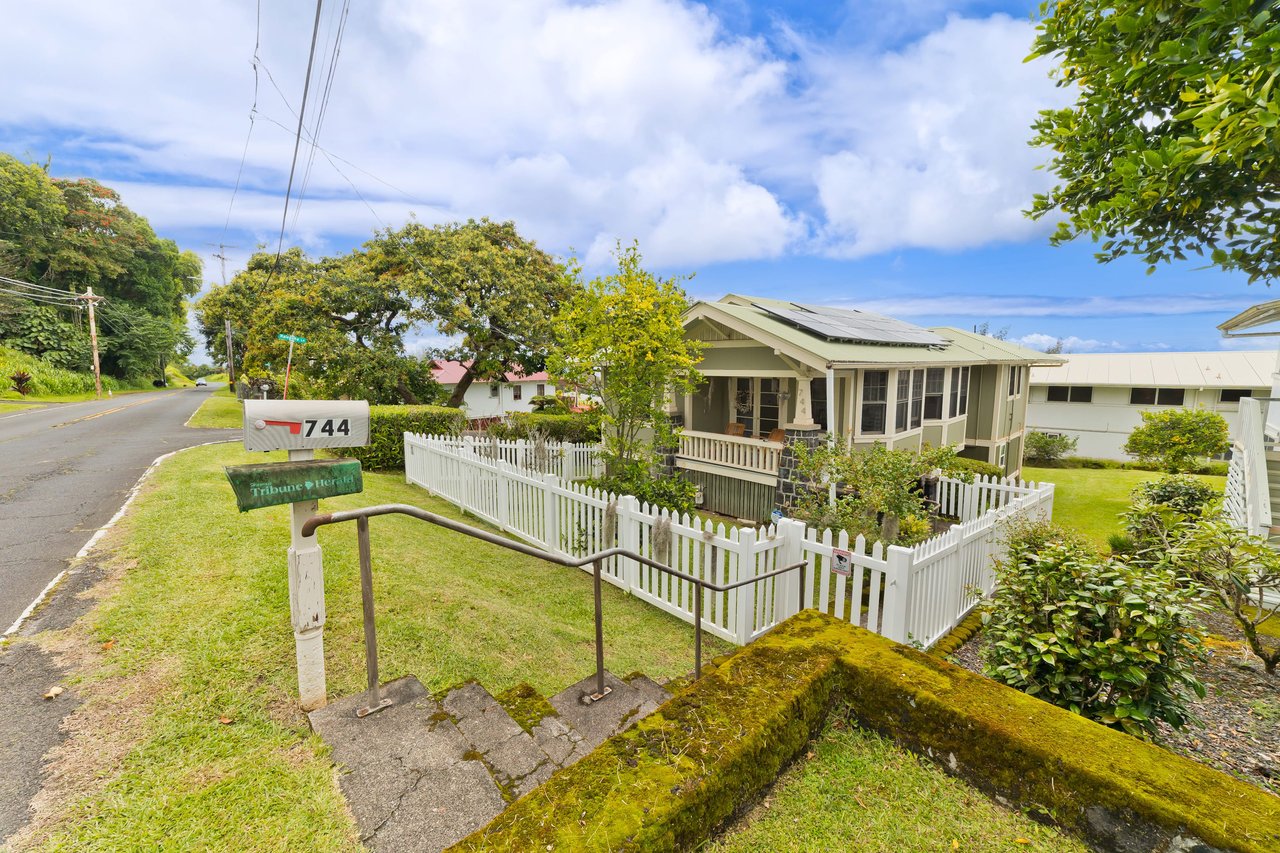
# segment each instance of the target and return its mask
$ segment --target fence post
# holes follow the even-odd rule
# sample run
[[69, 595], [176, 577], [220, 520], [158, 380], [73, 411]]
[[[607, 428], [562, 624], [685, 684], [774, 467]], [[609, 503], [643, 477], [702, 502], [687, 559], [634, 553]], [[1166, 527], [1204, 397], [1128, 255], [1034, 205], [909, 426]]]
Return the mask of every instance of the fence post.
[[[749, 642], [754, 631], [755, 600], [758, 584], [747, 584], [736, 589], [736, 607], [734, 611], [734, 623], [735, 640], [738, 645], [745, 645]], [[755, 547], [757, 535], [755, 528], [740, 528], [738, 541], [735, 549], [737, 553], [737, 580], [741, 581], [756, 575], [756, 560]]]
[[559, 502], [556, 490], [559, 479], [554, 473], [546, 473], [541, 476], [543, 496], [543, 527], [546, 549], [551, 552], [558, 555], [564, 553], [560, 546], [558, 508]]
[[[806, 567], [780, 575], [775, 579], [774, 600], [774, 620], [779, 623], [798, 612], [798, 597], [801, 589], [799, 573], [806, 571]], [[777, 534], [782, 540], [777, 563], [778, 568], [800, 562], [803, 558], [803, 543], [807, 525], [797, 520], [784, 518], [777, 523]]]
[[562, 470], [565, 483], [569, 484], [576, 480], [576, 470], [575, 466], [576, 462], [577, 445], [569, 443], [562, 443], [560, 446], [563, 462]]
[[[622, 495], [617, 497], [617, 535], [618, 547], [639, 553], [639, 500], [633, 495]], [[623, 576], [628, 594], [639, 588], [639, 563], [630, 557], [622, 557]]]
[[886, 575], [888, 582], [884, 607], [884, 635], [895, 642], [907, 644], [912, 602], [911, 587], [912, 583], [913, 555], [911, 550], [895, 545], [889, 547], [885, 554], [887, 564]]
[[1055, 487], [1053, 483], [1044, 483], [1039, 487], [1043, 496], [1043, 504], [1045, 508], [1045, 520], [1052, 521], [1053, 515], [1055, 491]]

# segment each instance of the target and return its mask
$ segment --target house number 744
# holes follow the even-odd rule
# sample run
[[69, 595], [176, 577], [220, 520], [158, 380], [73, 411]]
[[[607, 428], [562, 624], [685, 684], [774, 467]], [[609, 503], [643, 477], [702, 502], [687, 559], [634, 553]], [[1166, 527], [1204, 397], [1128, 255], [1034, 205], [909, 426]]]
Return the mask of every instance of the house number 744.
[[350, 427], [348, 419], [335, 420], [331, 419], [320, 420], [316, 419], [305, 419], [304, 423], [305, 427], [305, 437], [312, 437], [316, 432], [318, 427], [319, 434], [329, 436], [339, 435], [350, 436]]

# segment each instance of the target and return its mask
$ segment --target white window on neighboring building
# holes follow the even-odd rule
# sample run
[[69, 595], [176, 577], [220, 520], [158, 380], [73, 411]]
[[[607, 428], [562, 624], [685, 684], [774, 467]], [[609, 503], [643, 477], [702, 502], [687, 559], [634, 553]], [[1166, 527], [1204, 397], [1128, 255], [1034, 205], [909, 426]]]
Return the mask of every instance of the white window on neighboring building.
[[545, 396], [546, 392], [546, 384], [539, 383], [536, 390], [537, 396]]
[[1007, 443], [1003, 443], [998, 446], [997, 455], [997, 466], [1004, 470], [1007, 463], [1008, 451], [1008, 447]]
[[517, 401], [522, 399], [522, 394], [523, 388], [521, 384], [514, 384], [512, 387], [512, 399]]
[[1133, 387], [1130, 393], [1130, 405], [1139, 405], [1180, 406], [1184, 404], [1185, 390], [1180, 388], [1161, 388]]
[[1047, 401], [1053, 402], [1091, 403], [1093, 386], [1051, 386], [1047, 387]]
[[495, 382], [490, 384], [489, 389], [491, 398], [495, 398], [499, 397], [500, 393], [500, 384]]
[[1242, 389], [1222, 389], [1220, 392], [1220, 402], [1224, 404], [1237, 404], [1243, 398], [1252, 396], [1252, 390]]

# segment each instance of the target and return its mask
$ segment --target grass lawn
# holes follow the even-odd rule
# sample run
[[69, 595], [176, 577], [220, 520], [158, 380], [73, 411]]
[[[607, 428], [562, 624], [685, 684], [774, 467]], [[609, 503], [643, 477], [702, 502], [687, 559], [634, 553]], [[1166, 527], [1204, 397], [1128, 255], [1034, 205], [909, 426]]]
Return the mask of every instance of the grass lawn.
[[837, 714], [803, 756], [779, 780], [766, 798], [716, 842], [702, 849], [716, 853], [772, 853], [776, 851], [856, 850], [862, 853], [909, 851], [1045, 851], [1051, 853], [1089, 850], [1084, 844], [997, 804], [963, 782], [875, 734], [842, 723]]
[[[53, 803], [21, 845], [43, 849], [358, 850], [356, 832], [323, 747], [297, 710], [294, 655], [286, 583], [287, 506], [237, 514], [222, 466], [267, 461], [226, 444], [194, 448], [165, 462], [107, 543], [119, 549], [95, 609], [68, 630], [39, 634], [39, 642], [77, 672], [68, 685], [86, 701], [67, 721], [71, 737], [52, 759]], [[521, 556], [405, 517], [384, 517], [371, 521], [381, 672], [385, 681], [413, 673], [433, 692], [474, 677], [495, 694], [524, 680], [547, 696], [588, 675], [594, 667], [592, 583], [589, 574]], [[676, 676], [693, 668], [692, 627], [606, 585], [604, 602], [606, 664], [613, 672]], [[322, 528], [328, 617], [325, 648], [330, 698], [363, 690], [364, 671], [355, 526]], [[326, 511], [387, 502], [412, 503], [458, 519], [459, 511], [392, 474], [365, 474], [366, 493], [323, 501]], [[708, 636], [708, 657], [727, 651], [726, 645]]]
[[224, 394], [222, 389], [211, 392], [209, 397], [189, 420], [187, 426], [194, 428], [231, 428], [240, 429], [243, 425], [243, 405], [228, 392]]
[[[1054, 500], [1054, 520], [1063, 526], [1075, 529], [1100, 546], [1106, 546], [1109, 535], [1122, 532], [1122, 524], [1118, 516], [1129, 508], [1131, 490], [1143, 482], [1165, 476], [1157, 472], [1119, 469], [1091, 469], [1041, 468], [1024, 466], [1022, 476], [1026, 479], [1038, 482], [1051, 482], [1056, 485]], [[1225, 487], [1225, 477], [1202, 475], [1200, 479], [1212, 485], [1221, 492]]]

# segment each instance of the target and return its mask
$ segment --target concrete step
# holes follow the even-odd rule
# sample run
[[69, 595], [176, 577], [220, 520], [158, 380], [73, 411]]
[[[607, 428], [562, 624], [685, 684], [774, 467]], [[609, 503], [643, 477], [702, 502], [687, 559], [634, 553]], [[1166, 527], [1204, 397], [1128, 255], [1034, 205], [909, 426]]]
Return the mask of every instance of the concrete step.
[[[341, 769], [340, 784], [358, 824], [362, 841], [373, 850], [441, 851], [493, 819], [511, 802], [543, 784], [558, 768], [577, 762], [615, 733], [630, 727], [671, 697], [668, 690], [642, 675], [623, 681], [606, 672], [605, 683], [612, 691], [602, 700], [584, 704], [582, 697], [594, 692], [594, 675], [549, 699], [550, 712], [538, 720], [526, 720], [527, 732], [484, 687], [472, 681], [452, 690], [437, 703], [412, 675], [384, 686], [384, 695], [392, 700], [391, 706], [362, 719], [355, 714], [368, 703], [363, 693], [340, 700], [309, 715], [313, 730], [331, 747], [334, 760]], [[534, 707], [547, 701], [535, 696]]]

